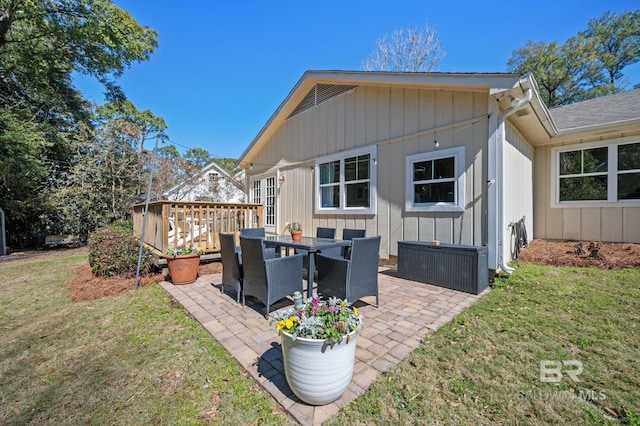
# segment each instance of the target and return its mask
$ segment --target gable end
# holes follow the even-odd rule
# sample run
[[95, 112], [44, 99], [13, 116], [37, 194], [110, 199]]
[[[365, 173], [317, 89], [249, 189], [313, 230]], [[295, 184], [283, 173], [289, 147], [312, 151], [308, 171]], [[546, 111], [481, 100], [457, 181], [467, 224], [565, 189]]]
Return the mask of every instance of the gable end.
[[323, 84], [315, 84], [313, 88], [309, 91], [301, 101], [287, 118], [288, 119], [322, 103], [334, 97], [347, 92], [357, 87], [357, 85], [345, 85]]

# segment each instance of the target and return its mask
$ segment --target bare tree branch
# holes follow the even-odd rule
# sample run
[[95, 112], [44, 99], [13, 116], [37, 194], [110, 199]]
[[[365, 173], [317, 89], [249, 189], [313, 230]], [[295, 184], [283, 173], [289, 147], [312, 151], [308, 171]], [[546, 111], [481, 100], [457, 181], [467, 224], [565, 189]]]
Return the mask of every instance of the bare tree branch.
[[420, 29], [414, 25], [405, 30], [401, 29], [394, 30], [391, 34], [384, 34], [376, 43], [376, 48], [363, 63], [364, 70], [369, 71], [429, 72], [437, 70], [439, 64], [447, 52], [440, 45], [440, 39], [435, 28], [425, 24], [424, 28]]

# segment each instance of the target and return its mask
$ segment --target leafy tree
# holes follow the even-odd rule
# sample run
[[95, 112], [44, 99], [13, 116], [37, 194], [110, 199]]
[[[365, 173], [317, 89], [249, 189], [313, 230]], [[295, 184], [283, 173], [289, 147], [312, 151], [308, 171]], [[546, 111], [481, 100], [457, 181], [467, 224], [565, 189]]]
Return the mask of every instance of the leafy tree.
[[157, 116], [149, 110], [139, 111], [132, 102], [126, 99], [118, 99], [113, 102], [108, 102], [102, 106], [98, 106], [96, 110], [102, 122], [107, 121], [116, 121], [120, 122], [120, 126], [125, 126], [140, 154], [144, 151], [144, 145], [146, 141], [153, 139], [164, 142], [169, 139], [165, 132], [167, 126], [163, 118]]
[[191, 148], [186, 151], [184, 155], [184, 159], [202, 168], [211, 162], [210, 155], [208, 151], [202, 148]]
[[230, 173], [232, 177], [242, 170], [236, 166], [237, 162], [237, 159], [231, 158], [221, 157], [213, 158], [213, 160], [216, 164], [220, 166]]
[[40, 130], [36, 124], [22, 119], [20, 114], [13, 113], [4, 109], [0, 109], [0, 204], [6, 215], [8, 245], [21, 247], [30, 244], [31, 225], [39, 222], [38, 218], [44, 207], [45, 201], [45, 196], [42, 190], [47, 178], [47, 162], [42, 154], [47, 150], [47, 143], [45, 139], [45, 133]]
[[109, 96], [114, 98], [123, 94], [116, 84], [116, 78], [135, 61], [147, 60], [158, 44], [156, 31], [137, 23], [130, 14], [114, 5], [111, 0], [0, 0], [0, 203], [6, 210], [9, 245], [23, 246], [37, 243], [43, 232], [42, 216], [54, 217], [60, 213], [52, 211], [50, 196], [52, 185], [60, 186], [60, 182], [67, 178], [77, 163], [78, 153], [74, 151], [74, 141], [79, 138], [78, 131], [92, 126], [90, 119], [90, 107], [72, 83], [72, 71], [91, 75], [104, 84]]
[[585, 76], [595, 83], [601, 82], [610, 86], [609, 90], [613, 92], [624, 84], [622, 70], [626, 67], [640, 61], [640, 9], [620, 14], [605, 12], [600, 18], [596, 18], [589, 21], [587, 31], [578, 35], [584, 39], [590, 50], [594, 52], [593, 56], [589, 57], [587, 61], [587, 72]]
[[376, 43], [376, 48], [365, 61], [363, 65], [364, 70], [369, 71], [428, 72], [437, 70], [439, 64], [447, 52], [440, 45], [440, 39], [435, 28], [425, 24], [422, 29], [412, 25], [407, 30], [397, 29], [391, 33], [383, 35]]
[[635, 11], [618, 14], [607, 12], [601, 17], [590, 21], [586, 30], [571, 38], [564, 44], [528, 41], [525, 46], [514, 50], [512, 56], [508, 61], [509, 71], [523, 73], [532, 72], [539, 84], [541, 95], [547, 106], [554, 107], [617, 92], [627, 86], [622, 71], [626, 67], [640, 60], [640, 11]]
[[139, 111], [131, 101], [124, 99], [119, 99], [114, 102], [109, 102], [96, 108], [97, 118], [97, 124], [102, 128], [110, 129], [112, 139], [122, 139], [122, 143], [137, 151], [139, 156], [138, 160], [139, 166], [136, 173], [135, 180], [139, 183], [134, 193], [139, 194], [147, 190], [143, 183], [149, 171], [148, 166], [152, 157], [144, 149], [145, 142], [152, 139], [163, 143], [169, 139], [165, 132], [167, 127], [163, 118], [154, 115], [150, 110]]
[[508, 65], [512, 71], [525, 73], [532, 72], [535, 76], [542, 96], [547, 106], [551, 107], [580, 100], [582, 96], [574, 76], [581, 71], [583, 62], [573, 47], [561, 46], [556, 42], [547, 43], [543, 42], [534, 42], [530, 40], [526, 46], [513, 51], [513, 56], [509, 60]]
[[106, 225], [115, 221], [127, 219], [130, 215], [130, 208], [134, 196], [142, 185], [140, 170], [140, 157], [135, 143], [139, 130], [130, 124], [117, 119], [106, 121], [103, 126], [88, 129], [74, 144], [76, 154], [73, 160], [73, 165], [65, 179], [59, 182], [60, 186], [52, 195], [58, 214], [50, 216], [48, 224], [53, 229], [58, 229], [65, 233], [78, 234], [82, 241], [86, 241], [90, 233], [98, 227]]

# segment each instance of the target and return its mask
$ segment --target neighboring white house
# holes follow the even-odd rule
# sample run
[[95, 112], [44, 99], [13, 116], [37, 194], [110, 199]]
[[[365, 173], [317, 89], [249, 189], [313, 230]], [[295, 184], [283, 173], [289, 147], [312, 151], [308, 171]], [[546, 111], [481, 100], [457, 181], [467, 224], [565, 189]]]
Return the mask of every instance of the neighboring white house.
[[245, 202], [245, 196], [243, 184], [244, 176], [244, 171], [233, 177], [225, 170], [214, 162], [212, 162], [203, 168], [196, 179], [192, 182], [183, 182], [166, 191], [162, 196], [166, 199], [180, 201], [200, 201], [223, 202]]
[[336, 228], [339, 236], [343, 228], [365, 228], [368, 235], [382, 235], [380, 257], [396, 256], [398, 240], [432, 241], [488, 247], [490, 269], [507, 269], [511, 258], [511, 224], [523, 218], [530, 237], [538, 238], [640, 242], [640, 89], [551, 110], [542, 103], [533, 76], [507, 73], [411, 73], [344, 71], [307, 71], [240, 157], [238, 164], [245, 169], [248, 201], [265, 204], [263, 223], [269, 232], [278, 232], [288, 221], [301, 221], [306, 235], [312, 235], [319, 226]]

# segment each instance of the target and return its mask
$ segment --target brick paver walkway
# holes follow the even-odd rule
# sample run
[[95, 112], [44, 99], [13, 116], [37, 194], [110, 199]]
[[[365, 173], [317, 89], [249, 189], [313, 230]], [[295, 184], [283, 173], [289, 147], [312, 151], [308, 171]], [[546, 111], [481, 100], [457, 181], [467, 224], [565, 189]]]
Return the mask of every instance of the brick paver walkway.
[[[375, 307], [375, 297], [367, 297], [355, 303], [363, 317], [364, 326], [358, 335], [355, 366], [352, 382], [346, 392], [339, 400], [324, 406], [310, 406], [298, 400], [288, 386], [285, 378], [279, 337], [270, 320], [264, 318], [265, 306], [249, 298], [245, 307], [235, 302], [235, 289], [225, 289], [226, 293], [221, 293], [221, 274], [203, 275], [193, 284], [177, 286], [164, 281], [160, 285], [179, 302], [275, 399], [293, 417], [303, 425], [319, 425], [337, 413], [339, 409], [365, 391], [379, 375], [398, 363], [417, 347], [424, 336], [450, 320], [464, 308], [481, 297], [435, 286], [401, 279], [394, 276], [393, 270], [381, 267], [379, 277], [380, 307]], [[287, 299], [274, 306], [273, 310], [293, 305], [292, 301]]]

